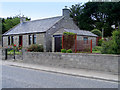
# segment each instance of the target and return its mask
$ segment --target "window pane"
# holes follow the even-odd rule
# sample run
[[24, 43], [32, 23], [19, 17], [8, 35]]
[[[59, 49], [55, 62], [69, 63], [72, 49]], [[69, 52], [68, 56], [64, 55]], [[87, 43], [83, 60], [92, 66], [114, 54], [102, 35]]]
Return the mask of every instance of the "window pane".
[[14, 42], [14, 38], [15, 37], [11, 36], [11, 44], [15, 43]]
[[36, 44], [36, 35], [33, 35], [33, 44]]
[[10, 45], [10, 36], [8, 36], [8, 45]]
[[32, 43], [32, 35], [29, 35], [29, 45], [33, 44]]
[[84, 37], [84, 44], [87, 44], [88, 42], [88, 37]]

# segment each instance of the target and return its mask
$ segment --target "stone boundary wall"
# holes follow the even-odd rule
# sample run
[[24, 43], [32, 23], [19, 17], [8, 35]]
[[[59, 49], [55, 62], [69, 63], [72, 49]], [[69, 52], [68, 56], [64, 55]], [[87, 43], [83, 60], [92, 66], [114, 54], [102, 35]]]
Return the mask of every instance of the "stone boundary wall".
[[23, 57], [23, 62], [26, 63], [35, 64], [48, 66], [55, 67], [68, 68], [81, 69], [94, 70], [98, 71], [109, 72], [113, 74], [118, 74], [118, 59], [120, 62], [120, 55], [110, 55], [94, 54], [78, 53], [55, 53], [43, 52], [45, 53], [39, 52], [24, 52]]
[[[23, 60], [23, 55], [15, 55], [15, 60]], [[13, 60], [14, 59], [14, 55], [7, 55], [7, 60]], [[2, 60], [5, 60], [5, 55], [2, 55]]]

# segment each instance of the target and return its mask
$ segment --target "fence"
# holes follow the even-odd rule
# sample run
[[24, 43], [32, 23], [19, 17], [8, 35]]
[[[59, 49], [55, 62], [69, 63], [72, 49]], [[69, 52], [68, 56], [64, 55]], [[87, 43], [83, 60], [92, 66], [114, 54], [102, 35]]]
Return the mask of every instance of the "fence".
[[70, 49], [74, 52], [91, 52], [92, 54], [92, 40], [79, 40], [77, 39], [77, 35], [63, 35], [62, 38], [62, 49], [66, 49], [66, 50]]

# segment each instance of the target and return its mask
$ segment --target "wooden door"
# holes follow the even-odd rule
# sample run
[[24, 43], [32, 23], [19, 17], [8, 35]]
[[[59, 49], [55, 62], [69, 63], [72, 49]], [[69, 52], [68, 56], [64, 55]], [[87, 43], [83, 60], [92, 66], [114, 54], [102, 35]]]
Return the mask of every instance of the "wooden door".
[[19, 36], [19, 46], [22, 46], [23, 43], [22, 36]]
[[61, 52], [62, 46], [61, 37], [55, 37], [55, 52]]

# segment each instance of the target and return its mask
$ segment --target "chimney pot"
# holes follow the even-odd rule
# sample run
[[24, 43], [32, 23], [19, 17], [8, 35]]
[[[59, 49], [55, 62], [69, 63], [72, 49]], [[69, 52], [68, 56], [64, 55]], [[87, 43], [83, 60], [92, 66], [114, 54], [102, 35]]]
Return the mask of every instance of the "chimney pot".
[[26, 19], [23, 15], [21, 18], [20, 16], [20, 23], [22, 23], [26, 21]]
[[70, 17], [70, 11], [67, 7], [66, 5], [65, 8], [61, 11], [63, 11], [63, 16], [68, 17]]

